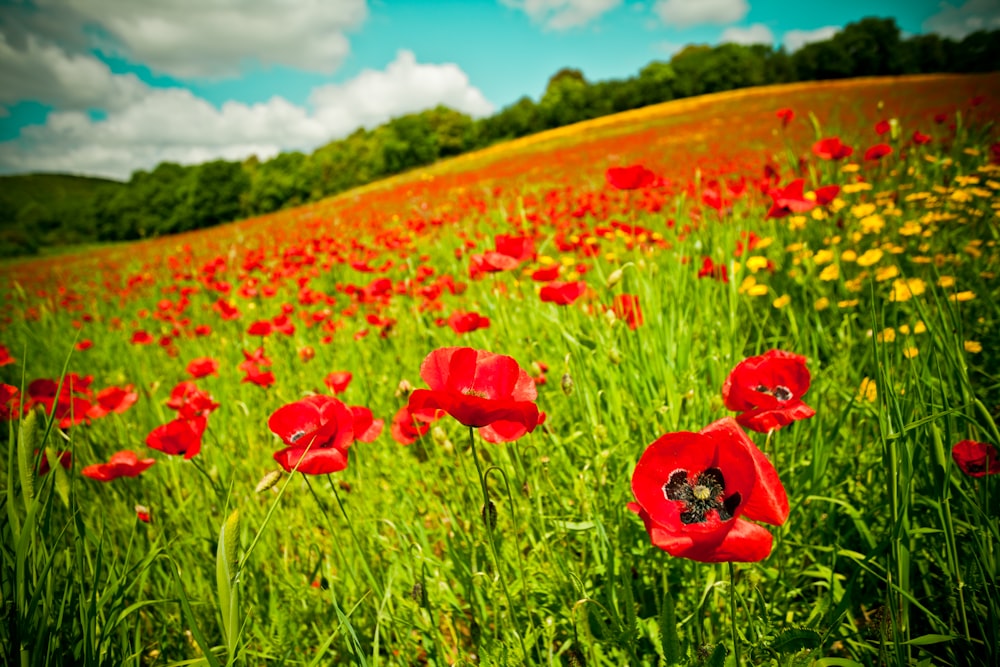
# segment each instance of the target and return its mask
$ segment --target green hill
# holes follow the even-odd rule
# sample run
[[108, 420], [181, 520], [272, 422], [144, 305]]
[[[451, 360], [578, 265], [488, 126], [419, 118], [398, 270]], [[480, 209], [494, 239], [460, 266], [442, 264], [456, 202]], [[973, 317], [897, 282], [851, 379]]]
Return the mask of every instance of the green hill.
[[84, 220], [84, 214], [91, 206], [96, 197], [111, 195], [125, 187], [124, 183], [107, 179], [59, 174], [27, 174], [21, 175], [0, 176], [0, 256], [34, 254], [39, 246], [61, 245], [91, 240], [94, 235]]

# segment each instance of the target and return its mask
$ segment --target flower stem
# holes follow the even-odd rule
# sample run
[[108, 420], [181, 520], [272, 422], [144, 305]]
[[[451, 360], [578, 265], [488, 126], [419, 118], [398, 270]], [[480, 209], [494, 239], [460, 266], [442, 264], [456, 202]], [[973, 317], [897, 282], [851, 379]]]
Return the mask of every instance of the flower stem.
[[735, 667], [741, 667], [742, 663], [741, 654], [741, 649], [737, 624], [736, 580], [736, 566], [731, 560], [728, 563], [730, 578], [730, 596], [731, 624], [735, 663]]

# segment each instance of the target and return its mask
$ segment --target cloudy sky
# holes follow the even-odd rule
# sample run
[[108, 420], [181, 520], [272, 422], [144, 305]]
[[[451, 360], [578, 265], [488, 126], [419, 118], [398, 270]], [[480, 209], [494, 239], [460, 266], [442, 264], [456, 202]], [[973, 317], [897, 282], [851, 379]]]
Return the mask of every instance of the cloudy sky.
[[847, 23], [869, 16], [893, 17], [906, 35], [933, 32], [958, 38], [979, 28], [1000, 28], [1000, 0], [839, 0], [835, 3], [792, 0], [159, 0], [0, 0], [0, 173], [55, 171], [127, 179], [130, 173], [168, 160], [188, 164], [216, 158], [239, 159], [255, 154], [265, 160], [283, 150], [310, 150], [363, 126], [371, 128], [395, 116], [443, 104], [478, 117], [492, 113], [526, 95], [538, 100], [550, 76], [564, 66], [579, 67], [590, 81], [633, 76], [650, 60], [666, 60], [686, 43], [755, 42], [782, 44], [791, 52], [810, 40], [825, 39]]

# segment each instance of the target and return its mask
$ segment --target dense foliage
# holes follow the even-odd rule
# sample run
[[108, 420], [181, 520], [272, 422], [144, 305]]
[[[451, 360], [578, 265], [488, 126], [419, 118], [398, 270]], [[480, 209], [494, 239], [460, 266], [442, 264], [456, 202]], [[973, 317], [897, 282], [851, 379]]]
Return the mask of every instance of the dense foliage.
[[444, 106], [400, 117], [373, 129], [360, 129], [309, 154], [286, 152], [263, 162], [254, 157], [241, 163], [219, 160], [189, 167], [165, 162], [151, 171], [135, 171], [124, 189], [106, 190], [78, 202], [74, 209], [50, 205], [44, 197], [33, 198], [30, 209], [0, 210], [0, 256], [29, 253], [39, 246], [149, 238], [202, 228], [242, 217], [267, 213], [319, 199], [444, 158], [515, 138], [601, 116], [681, 98], [767, 84], [867, 76], [952, 72], [985, 72], [1000, 69], [1000, 31], [979, 31], [957, 41], [932, 34], [902, 38], [893, 19], [867, 18], [847, 26], [828, 40], [809, 44], [793, 53], [763, 45], [688, 46], [666, 62], [650, 62], [635, 77], [589, 83], [579, 70], [567, 68], [555, 73], [537, 102], [526, 96], [491, 116], [476, 120]]

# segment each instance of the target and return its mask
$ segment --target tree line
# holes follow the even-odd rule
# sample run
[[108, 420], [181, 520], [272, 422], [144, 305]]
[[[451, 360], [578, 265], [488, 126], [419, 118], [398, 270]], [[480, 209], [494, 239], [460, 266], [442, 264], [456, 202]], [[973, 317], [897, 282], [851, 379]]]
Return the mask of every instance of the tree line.
[[402, 116], [370, 130], [362, 128], [311, 153], [285, 152], [263, 162], [255, 157], [239, 162], [217, 160], [192, 166], [164, 162], [150, 171], [137, 170], [121, 188], [98, 188], [86, 202], [47, 209], [42, 201], [15, 211], [1, 210], [0, 254], [29, 251], [41, 245], [140, 239], [187, 231], [314, 201], [400, 172], [503, 141], [597, 117], [681, 98], [759, 85], [866, 76], [924, 73], [967, 73], [1000, 70], [1000, 30], [975, 32], [958, 41], [932, 34], [903, 38], [894, 19], [866, 18], [848, 25], [829, 39], [805, 45], [794, 53], [767, 45], [689, 45], [666, 61], [652, 61], [631, 78], [589, 82], [578, 69], [566, 68], [552, 76], [538, 102], [526, 96], [489, 117], [475, 119], [445, 106]]

